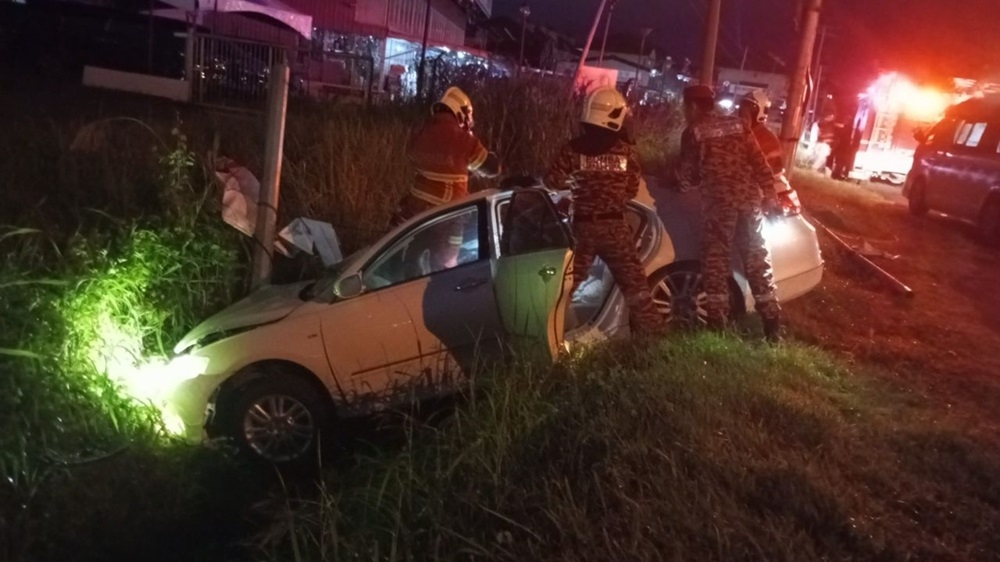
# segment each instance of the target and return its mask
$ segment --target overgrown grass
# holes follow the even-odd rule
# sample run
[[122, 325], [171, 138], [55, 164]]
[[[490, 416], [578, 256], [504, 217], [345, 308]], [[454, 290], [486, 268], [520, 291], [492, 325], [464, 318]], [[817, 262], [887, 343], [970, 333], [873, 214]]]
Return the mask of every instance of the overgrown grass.
[[[264, 122], [261, 116], [231, 115], [80, 88], [53, 92], [14, 80], [0, 86], [0, 188], [5, 204], [0, 211], [0, 246], [6, 256], [0, 268], [0, 552], [5, 560], [144, 557], [170, 540], [164, 534], [145, 542], [155, 529], [201, 526], [229, 495], [210, 491], [213, 475], [231, 469], [224, 456], [183, 446], [169, 440], [156, 409], [126, 398], [118, 378], [152, 356], [165, 355], [180, 336], [201, 319], [243, 294], [249, 242], [219, 220], [221, 192], [210, 167], [215, 156], [231, 156], [261, 177]], [[405, 157], [405, 142], [429, 112], [425, 106], [365, 108], [353, 105], [292, 104], [289, 115], [280, 207], [282, 223], [300, 215], [334, 223], [348, 252], [382, 234], [395, 204], [411, 183], [412, 170]], [[574, 128], [578, 108], [560, 84], [547, 81], [499, 82], [482, 91], [470, 90], [476, 100], [477, 132], [487, 145], [500, 153], [509, 172], [538, 174]], [[317, 264], [278, 259], [278, 277], [288, 279]], [[229, 511], [238, 513], [240, 501], [227, 503]], [[490, 181], [477, 181], [474, 189], [494, 186]]]
[[1000, 488], [994, 480], [1000, 465], [997, 452], [949, 427], [919, 422], [908, 399], [853, 375], [821, 352], [792, 346], [774, 349], [704, 334], [650, 345], [619, 344], [602, 347], [553, 370], [525, 364], [481, 382], [485, 389], [442, 423], [404, 423], [405, 444], [394, 450], [380, 449], [356, 459], [356, 464], [329, 472], [317, 495], [293, 500], [280, 496], [264, 511], [271, 515], [271, 527], [257, 537], [257, 546], [271, 560], [963, 560], [992, 558], [1000, 546], [993, 531], [1000, 522]]

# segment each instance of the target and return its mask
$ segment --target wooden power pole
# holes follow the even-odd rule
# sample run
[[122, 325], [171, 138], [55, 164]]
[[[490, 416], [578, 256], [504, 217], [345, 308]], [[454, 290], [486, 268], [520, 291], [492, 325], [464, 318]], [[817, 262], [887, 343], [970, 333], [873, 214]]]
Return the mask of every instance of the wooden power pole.
[[786, 170], [791, 171], [795, 162], [795, 158], [802, 131], [804, 107], [809, 69], [811, 65], [814, 46], [815, 45], [819, 19], [822, 6], [822, 0], [804, 0], [805, 6], [802, 22], [800, 47], [794, 73], [791, 79], [787, 106], [782, 125], [781, 137], [783, 158]]
[[714, 86], [714, 66], [715, 64], [721, 8], [721, 0], [708, 0], [708, 11], [706, 19], [703, 57], [700, 80], [700, 84]]

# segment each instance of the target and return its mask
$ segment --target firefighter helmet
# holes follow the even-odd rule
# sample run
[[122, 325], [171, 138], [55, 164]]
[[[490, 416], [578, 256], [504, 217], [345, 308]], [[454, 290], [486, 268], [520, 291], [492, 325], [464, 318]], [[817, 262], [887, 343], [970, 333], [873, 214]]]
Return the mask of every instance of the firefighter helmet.
[[468, 95], [458, 87], [453, 86], [448, 88], [439, 100], [432, 105], [432, 112], [442, 108], [453, 114], [466, 128], [471, 129], [473, 125], [473, 109], [472, 102]]
[[587, 123], [614, 131], [620, 131], [629, 110], [626, 100], [614, 87], [606, 86], [596, 89], [587, 96], [584, 103], [581, 122]]
[[771, 105], [769, 98], [762, 90], [756, 89], [744, 95], [741, 99], [741, 108], [747, 106], [752, 121], [757, 122], [764, 122], [767, 117], [767, 112]]

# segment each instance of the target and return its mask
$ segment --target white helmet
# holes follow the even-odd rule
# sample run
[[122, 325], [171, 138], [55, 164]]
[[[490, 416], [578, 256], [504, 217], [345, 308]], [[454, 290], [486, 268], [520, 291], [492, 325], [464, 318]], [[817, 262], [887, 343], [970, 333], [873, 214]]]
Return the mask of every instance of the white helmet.
[[581, 121], [587, 123], [614, 131], [620, 131], [629, 109], [626, 100], [614, 87], [605, 86], [597, 89], [588, 95], [584, 102], [583, 111]]
[[457, 87], [452, 86], [448, 88], [439, 100], [432, 105], [432, 112], [442, 106], [452, 113], [466, 128], [471, 129], [473, 125], [473, 110], [472, 101], [466, 93]]
[[763, 90], [756, 89], [744, 95], [741, 99], [741, 107], [745, 104], [749, 104], [752, 118], [755, 122], [764, 122], [767, 117], [767, 112], [771, 105], [770, 100]]

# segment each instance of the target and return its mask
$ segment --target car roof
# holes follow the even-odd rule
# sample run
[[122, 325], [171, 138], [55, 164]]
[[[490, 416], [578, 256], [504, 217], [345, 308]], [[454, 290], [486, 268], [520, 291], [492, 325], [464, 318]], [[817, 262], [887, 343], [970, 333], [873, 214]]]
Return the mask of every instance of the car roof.
[[960, 118], [967, 118], [1000, 119], [1000, 95], [993, 95], [981, 98], [973, 98], [957, 104], [949, 109], [948, 113], [951, 117]]

